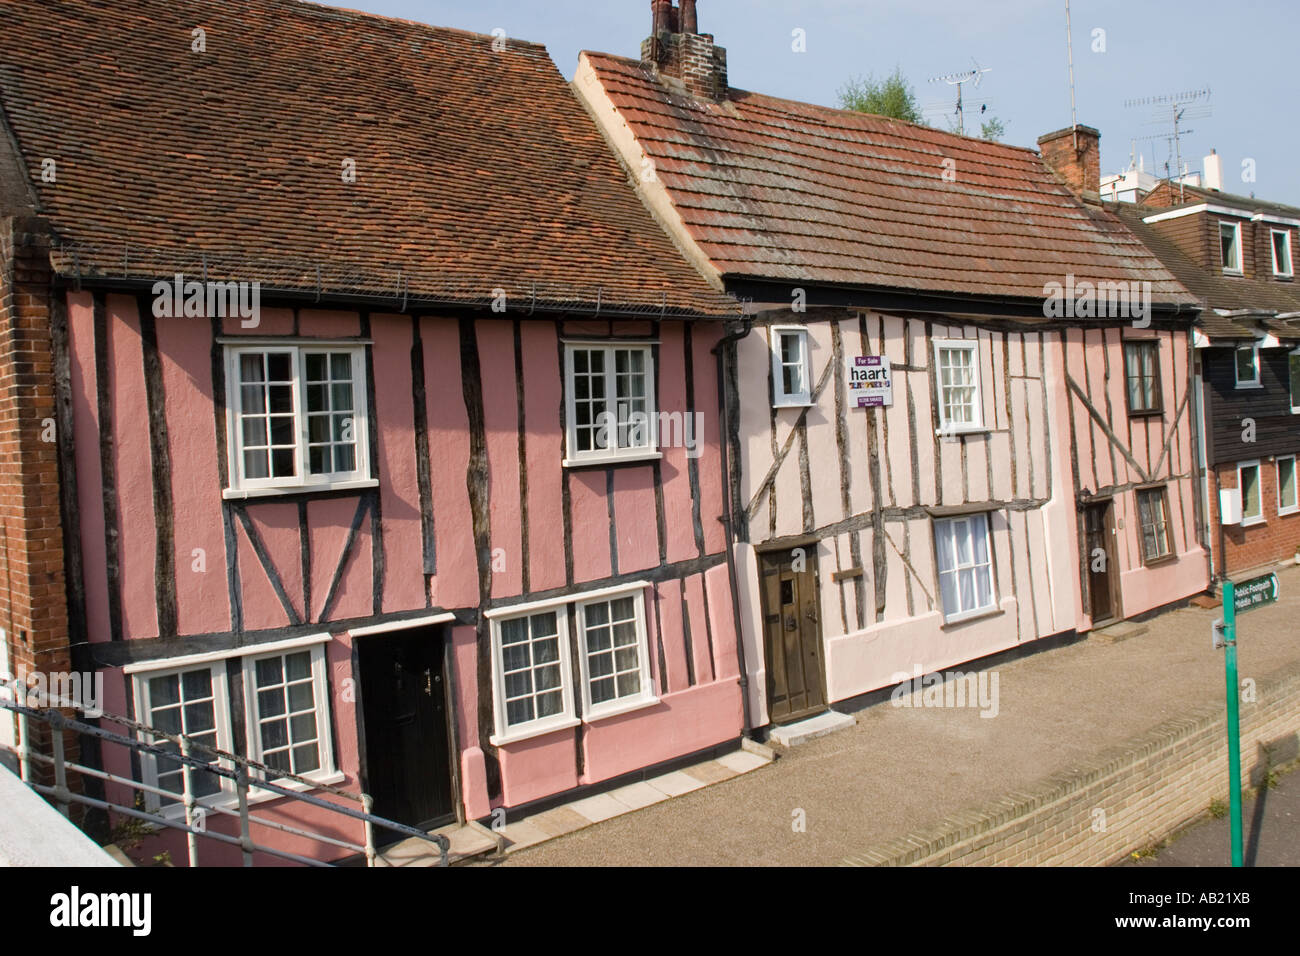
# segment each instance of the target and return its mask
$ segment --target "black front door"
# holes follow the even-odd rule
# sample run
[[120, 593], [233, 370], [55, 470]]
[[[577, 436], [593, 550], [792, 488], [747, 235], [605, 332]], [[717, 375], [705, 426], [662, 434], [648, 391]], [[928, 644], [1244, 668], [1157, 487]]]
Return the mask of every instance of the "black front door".
[[[445, 691], [443, 630], [437, 626], [392, 634], [357, 638], [366, 746], [367, 785], [374, 800], [374, 814], [411, 826], [427, 829], [455, 820], [451, 783], [447, 696]], [[376, 840], [383, 843], [399, 838], [397, 834], [376, 830]]]

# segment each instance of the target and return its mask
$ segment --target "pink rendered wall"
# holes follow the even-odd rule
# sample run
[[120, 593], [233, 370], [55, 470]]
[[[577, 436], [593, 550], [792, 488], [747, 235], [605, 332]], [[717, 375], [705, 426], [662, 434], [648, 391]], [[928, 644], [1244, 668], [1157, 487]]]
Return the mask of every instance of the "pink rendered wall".
[[[611, 510], [620, 575], [648, 572], [661, 565], [715, 556], [714, 565], [660, 581], [647, 591], [650, 668], [661, 702], [652, 708], [498, 750], [502, 789], [495, 801], [513, 806], [732, 739], [740, 733], [734, 613], [725, 567], [716, 561], [726, 543], [718, 518], [723, 508], [714, 356], [720, 328], [696, 326], [689, 346], [693, 369], [689, 390], [685, 327], [679, 321], [658, 325], [658, 408], [687, 415], [690, 391], [704, 424], [696, 460], [680, 447], [664, 448], [660, 464], [664, 538], [661, 542], [654, 464], [592, 469], [563, 469], [562, 370], [558, 323], [525, 320], [520, 327], [527, 490], [519, 473], [520, 424], [513, 374], [516, 360], [513, 322], [484, 319], [472, 328], [482, 373], [491, 546], [503, 553], [505, 568], [492, 573], [494, 599], [521, 597], [526, 564], [531, 594], [565, 586], [565, 494], [567, 489], [575, 590], [599, 587], [614, 571], [610, 550]], [[409, 316], [375, 314], [369, 319], [379, 488], [385, 562], [380, 601], [384, 614], [479, 606], [479, 581], [466, 476], [470, 453], [469, 423], [461, 377], [461, 327], [456, 318], [423, 317], [418, 324], [423, 359], [436, 570], [426, 595], [411, 363], [415, 324]], [[354, 547], [339, 565], [362, 495], [343, 494], [323, 497], [247, 498], [230, 513], [242, 629], [246, 632], [356, 620], [373, 616], [372, 518], [367, 506], [360, 515]], [[212, 325], [207, 320], [158, 319], [156, 323], [168, 434], [178, 628], [181, 635], [229, 631], [233, 627], [218, 456], [218, 421], [214, 406]], [[155, 528], [143, 350], [135, 297], [108, 295], [107, 348], [119, 519], [124, 638], [156, 637]], [[87, 607], [93, 641], [108, 639], [108, 612], [92, 295], [69, 295], [72, 386]], [[480, 696], [490, 691], [472, 626], [449, 629], [455, 675], [459, 783], [466, 813], [477, 818], [489, 813], [486, 742], [479, 735]], [[255, 330], [228, 319], [220, 331], [231, 336], [355, 337], [366, 328], [352, 311], [265, 309]], [[339, 697], [350, 672], [350, 638], [338, 632], [330, 646], [337, 764], [356, 783], [355, 706]], [[609, 322], [564, 323], [565, 334], [608, 335]], [[651, 336], [655, 324], [616, 323], [617, 335]], [[238, 512], [244, 513], [271, 569], [265, 569]], [[529, 540], [524, 554], [521, 502], [527, 501]], [[325, 600], [340, 566], [336, 595], [327, 615]], [[698, 547], [693, 526], [697, 509], [704, 546]], [[292, 610], [285, 609], [272, 581], [277, 579]], [[306, 561], [299, 501], [305, 502]]]

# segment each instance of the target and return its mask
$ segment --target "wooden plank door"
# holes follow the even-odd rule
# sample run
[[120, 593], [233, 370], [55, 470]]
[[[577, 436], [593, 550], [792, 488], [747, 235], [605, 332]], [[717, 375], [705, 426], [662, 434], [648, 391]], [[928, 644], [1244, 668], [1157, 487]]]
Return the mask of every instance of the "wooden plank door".
[[1090, 613], [1094, 624], [1104, 623], [1119, 617], [1118, 598], [1116, 593], [1117, 571], [1115, 564], [1115, 550], [1113, 516], [1113, 501], [1087, 505], [1085, 511], [1085, 532], [1086, 550], [1084, 555], [1088, 572]]
[[804, 559], [802, 570], [796, 570], [794, 561], [787, 551], [760, 556], [769, 716], [773, 722], [787, 722], [809, 716], [827, 709], [817, 594], [815, 555]]
[[[412, 826], [428, 829], [454, 820], [447, 699], [443, 668], [443, 629], [433, 627], [392, 634], [359, 638], [359, 658], [366, 743], [367, 781], [377, 815]], [[376, 829], [376, 838], [381, 844], [398, 838], [397, 834]]]

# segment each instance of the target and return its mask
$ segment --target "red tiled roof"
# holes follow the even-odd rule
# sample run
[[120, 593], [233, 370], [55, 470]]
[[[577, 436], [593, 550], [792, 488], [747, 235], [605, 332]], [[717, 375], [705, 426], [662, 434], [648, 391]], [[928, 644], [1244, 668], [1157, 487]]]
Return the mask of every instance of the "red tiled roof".
[[[0, 0], [0, 99], [43, 207], [64, 242], [77, 244], [76, 268], [110, 273], [125, 261], [137, 271], [150, 262], [161, 272], [185, 261], [277, 274], [281, 284], [314, 286], [322, 262], [326, 290], [377, 288], [481, 301], [502, 286], [516, 303], [535, 288], [558, 301], [600, 300], [604, 306], [735, 314], [739, 309], [690, 266], [636, 197], [625, 173], [542, 46], [510, 39], [505, 52], [493, 52], [493, 38], [289, 0]], [[57, 183], [41, 182], [42, 159], [57, 162]], [[192, 29], [206, 30], [206, 53], [191, 52]], [[357, 183], [343, 183], [343, 160], [356, 160]], [[258, 273], [220, 277], [258, 280]]]
[[[1150, 281], [1156, 301], [1188, 303], [1196, 301], [1112, 213], [1077, 200], [1034, 151], [964, 137], [900, 121], [732, 90], [724, 103], [699, 103], [657, 81], [637, 60], [585, 52], [606, 94], [646, 151], [691, 236], [723, 276], [1017, 298], [1042, 298], [1046, 282], [1063, 282], [1068, 274], [1092, 281]], [[954, 161], [955, 182], [944, 182], [945, 161]]]

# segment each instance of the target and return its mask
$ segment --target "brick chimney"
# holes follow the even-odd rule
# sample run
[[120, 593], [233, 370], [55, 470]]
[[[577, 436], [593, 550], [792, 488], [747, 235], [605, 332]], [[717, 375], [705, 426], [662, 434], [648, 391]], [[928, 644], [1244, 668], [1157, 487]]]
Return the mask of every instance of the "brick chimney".
[[717, 102], [727, 97], [728, 85], [726, 49], [715, 46], [713, 35], [698, 33], [697, 0], [680, 0], [680, 6], [674, 6], [671, 0], [652, 0], [652, 35], [642, 43], [641, 61], [660, 78], [679, 82], [693, 98]]
[[1098, 194], [1100, 190], [1100, 161], [1099, 148], [1100, 132], [1093, 128], [1082, 125], [1063, 129], [1040, 137], [1038, 143], [1044, 160], [1065, 182], [1074, 193], [1081, 195], [1087, 193]]

